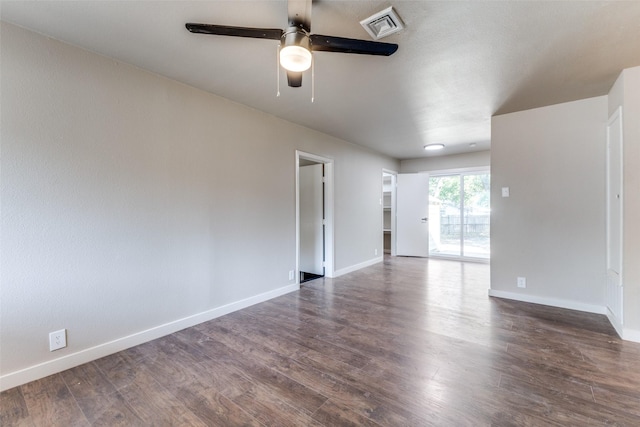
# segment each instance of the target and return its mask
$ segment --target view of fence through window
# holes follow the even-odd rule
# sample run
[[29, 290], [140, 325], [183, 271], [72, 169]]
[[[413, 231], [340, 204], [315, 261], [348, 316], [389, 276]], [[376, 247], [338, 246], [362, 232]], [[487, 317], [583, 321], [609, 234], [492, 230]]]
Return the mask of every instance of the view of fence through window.
[[490, 255], [489, 235], [490, 227], [490, 173], [469, 173], [443, 176], [432, 176], [429, 180], [429, 249], [430, 255], [439, 255], [488, 259]]

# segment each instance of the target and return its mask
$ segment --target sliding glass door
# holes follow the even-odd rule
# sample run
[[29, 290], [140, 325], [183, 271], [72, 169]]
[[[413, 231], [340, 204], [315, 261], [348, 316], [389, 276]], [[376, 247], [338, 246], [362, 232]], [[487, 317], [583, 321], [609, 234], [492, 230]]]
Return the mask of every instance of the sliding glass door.
[[489, 259], [490, 193], [490, 174], [484, 171], [455, 174], [439, 175], [432, 175], [429, 179], [429, 210], [430, 256], [438, 256], [464, 258]]

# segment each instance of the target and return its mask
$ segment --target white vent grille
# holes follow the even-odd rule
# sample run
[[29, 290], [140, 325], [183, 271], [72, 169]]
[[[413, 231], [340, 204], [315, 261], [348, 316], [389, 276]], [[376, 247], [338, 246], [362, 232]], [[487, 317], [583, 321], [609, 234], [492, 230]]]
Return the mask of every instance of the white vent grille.
[[370, 34], [373, 39], [379, 39], [390, 35], [400, 31], [404, 28], [404, 24], [392, 7], [391, 7], [377, 13], [372, 16], [361, 21], [360, 22], [364, 29]]

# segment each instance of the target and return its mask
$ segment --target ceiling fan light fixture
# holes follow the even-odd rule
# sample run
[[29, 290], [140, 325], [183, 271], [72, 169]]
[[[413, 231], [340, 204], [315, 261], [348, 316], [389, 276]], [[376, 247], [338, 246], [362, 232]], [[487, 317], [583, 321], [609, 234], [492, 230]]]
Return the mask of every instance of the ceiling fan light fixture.
[[312, 55], [309, 50], [301, 46], [284, 46], [280, 51], [280, 65], [287, 70], [294, 72], [303, 72], [310, 68], [312, 60]]
[[280, 50], [280, 63], [286, 70], [294, 72], [303, 72], [310, 68], [312, 61], [312, 56], [310, 48], [309, 35], [305, 32], [300, 30], [296, 27], [291, 27], [282, 35], [282, 46]]
[[424, 149], [427, 151], [435, 151], [440, 150], [445, 148], [445, 145], [441, 143], [437, 143], [433, 144], [428, 144], [424, 146]]
[[[275, 40], [280, 41], [277, 57], [277, 81], [279, 85], [280, 67], [286, 69], [287, 85], [296, 89], [302, 85], [303, 72], [307, 70], [313, 66], [313, 52], [320, 51], [364, 55], [389, 56], [395, 53], [398, 48], [397, 44], [317, 34], [311, 34], [311, 10], [312, 0], [288, 0], [287, 4], [288, 18], [288, 28], [284, 29], [274, 28], [261, 28], [195, 23], [186, 23], [185, 28], [192, 33], [219, 36], [225, 36]], [[386, 30], [391, 27], [391, 23], [381, 22], [378, 27]], [[312, 72], [312, 100], [313, 98], [313, 69]]]

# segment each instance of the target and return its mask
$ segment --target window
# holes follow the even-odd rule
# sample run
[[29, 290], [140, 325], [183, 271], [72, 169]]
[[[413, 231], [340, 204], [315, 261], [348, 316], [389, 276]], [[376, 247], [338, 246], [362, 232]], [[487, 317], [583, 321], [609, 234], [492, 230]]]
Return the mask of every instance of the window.
[[432, 175], [429, 179], [429, 231], [430, 239], [429, 252], [430, 256], [438, 256], [483, 259], [489, 259], [490, 253], [490, 175], [488, 171], [440, 175]]

